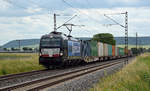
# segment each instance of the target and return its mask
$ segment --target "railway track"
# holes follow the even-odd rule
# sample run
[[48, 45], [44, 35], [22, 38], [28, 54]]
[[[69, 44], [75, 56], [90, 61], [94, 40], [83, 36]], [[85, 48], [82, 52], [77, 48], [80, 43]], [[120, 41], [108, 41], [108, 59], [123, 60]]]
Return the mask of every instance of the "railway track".
[[4, 76], [0, 76], [0, 81], [2, 81], [12, 79], [19, 78], [19, 77], [32, 75], [39, 74], [39, 73], [47, 71], [45, 68], [44, 70], [40, 70], [27, 72], [15, 74], [12, 74]]
[[116, 60], [110, 61], [105, 62], [98, 65], [94, 65], [85, 67], [81, 69], [77, 69], [72, 71], [58, 74], [51, 76], [44, 77], [39, 79], [34, 80], [25, 82], [23, 83], [13, 85], [1, 88], [0, 87], [0, 91], [7, 91], [11, 90], [22, 91], [30, 90], [28, 91], [35, 91], [43, 89], [54, 85], [58, 84], [62, 82], [68, 81], [68, 80], [82, 76], [86, 74], [88, 74], [96, 71], [102, 69], [109, 67], [113, 65], [115, 65], [123, 62], [121, 58], [120, 60]]

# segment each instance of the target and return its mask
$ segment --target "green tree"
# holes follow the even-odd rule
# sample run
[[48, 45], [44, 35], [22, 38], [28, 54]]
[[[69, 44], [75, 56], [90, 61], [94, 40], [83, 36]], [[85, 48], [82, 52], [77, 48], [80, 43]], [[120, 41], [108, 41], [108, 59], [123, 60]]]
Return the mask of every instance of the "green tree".
[[28, 49], [28, 47], [23, 47], [23, 51], [27, 51]]
[[31, 51], [34, 49], [30, 48], [27, 50]]
[[3, 48], [4, 51], [8, 51], [8, 48]]
[[29, 47], [23, 47], [23, 50], [26, 51], [32, 51], [33, 49]]
[[16, 51], [16, 50], [13, 46], [11, 49], [12, 51]]
[[116, 44], [116, 40], [114, 40], [114, 38], [112, 34], [108, 33], [98, 33], [100, 34], [95, 34], [92, 39], [92, 40], [97, 41], [98, 41], [109, 44], [114, 45]]

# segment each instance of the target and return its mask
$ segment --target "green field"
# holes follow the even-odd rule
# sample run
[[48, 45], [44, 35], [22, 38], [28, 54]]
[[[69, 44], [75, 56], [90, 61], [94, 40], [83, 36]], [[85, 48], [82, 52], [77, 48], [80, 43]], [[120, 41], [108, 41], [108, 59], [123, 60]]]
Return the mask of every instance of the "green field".
[[[150, 48], [150, 45], [143, 45], [139, 46], [139, 44], [137, 47], [140, 48], [138, 47], [146, 48], [146, 49]], [[136, 45], [128, 45], [129, 50], [130, 49], [133, 48], [137, 48], [136, 47]], [[124, 48], [124, 45], [118, 45], [116, 46]]]
[[25, 72], [36, 70], [44, 69], [44, 67], [40, 65], [39, 66], [38, 59], [38, 54], [34, 53], [0, 53], [0, 75], [12, 74], [16, 73]]
[[139, 56], [124, 68], [120, 71], [112, 75], [105, 78], [101, 79], [99, 83], [94, 86], [94, 88], [91, 88], [90, 91], [150, 91], [150, 54], [146, 53], [147, 54], [144, 54], [140, 56]]

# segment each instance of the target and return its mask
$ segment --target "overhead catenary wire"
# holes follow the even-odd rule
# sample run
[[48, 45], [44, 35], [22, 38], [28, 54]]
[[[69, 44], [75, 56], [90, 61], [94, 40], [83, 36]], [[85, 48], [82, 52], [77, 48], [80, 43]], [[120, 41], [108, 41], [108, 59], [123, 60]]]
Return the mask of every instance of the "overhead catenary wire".
[[[12, 1], [14, 0], [2, 0], [20, 9], [25, 9], [25, 10], [29, 8], [27, 7], [25, 7], [20, 4], [18, 4], [14, 2]], [[98, 22], [99, 21], [95, 19], [86, 14], [80, 10], [78, 9], [75, 10], [79, 12], [79, 13], [83, 13], [89, 18], [93, 19], [93, 20]], [[69, 6], [75, 9], [73, 6], [68, 4]], [[30, 0], [29, 1], [29, 2], [34, 3], [36, 3]], [[64, 23], [65, 24], [67, 22], [69, 22], [71, 19], [67, 21]], [[87, 30], [86, 31], [90, 33], [92, 32], [88, 30]], [[61, 27], [63, 25], [62, 23]], [[79, 17], [78, 15], [77, 17]], [[58, 28], [59, 28], [59, 27], [58, 26]], [[82, 27], [81, 26], [81, 28], [82, 28]], [[97, 29], [98, 31], [98, 28]]]
[[[70, 7], [71, 7], [77, 11], [78, 12], [83, 14], [87, 17], [93, 20], [97, 23], [100, 24], [100, 22], [96, 19], [88, 15], [87, 13], [83, 12], [79, 9], [78, 8], [74, 8], [71, 4], [64, 0], [61, 0]], [[27, 9], [27, 8], [15, 3], [14, 4], [12, 0], [5, 0], [3, 1], [7, 1], [7, 2], [12, 4], [16, 6], [17, 7], [25, 9]], [[89, 5], [91, 6], [88, 0], [86, 0]], [[99, 31], [99, 29], [95, 27], [96, 28], [94, 29]], [[33, 2], [32, 0], [29, 0], [32, 4]], [[34, 3], [35, 3], [36, 2], [34, 2]], [[99, 12], [98, 11], [98, 13], [99, 13]], [[79, 16], [78, 15], [78, 17], [79, 17]]]
[[[91, 8], [89, 7], [93, 8], [93, 5], [88, 1], [90, 0], [86, 0], [86, 2], [89, 8]], [[107, 13], [108, 16], [109, 15], [114, 15], [125, 14], [123, 13]], [[96, 13], [99, 15], [106, 15], [106, 14], [105, 14], [98, 12]]]
[[56, 28], [56, 30], [60, 28], [65, 24], [70, 21], [78, 15], [76, 15], [74, 16], [61, 25], [60, 26]]
[[[97, 23], [100, 24], [100, 21], [96, 20], [98, 19], [95, 19], [87, 14], [83, 12], [77, 8], [74, 8], [71, 4], [64, 0], [62, 0], [63, 2], [64, 3], [75, 10], [76, 11], [80, 13], [80, 14], [84, 14], [87, 18], [89, 18], [93, 20]], [[95, 30], [99, 31], [99, 28], [95, 27]], [[81, 18], [78, 16], [77, 16], [77, 17]]]
[[[126, 14], [124, 13], [106, 13], [108, 14], [103, 14], [104, 16], [108, 18], [114, 22], [116, 23], [114, 24], [108, 24], [111, 25], [119, 25], [123, 27], [124, 27], [124, 26], [120, 24], [110, 17], [105, 15], [117, 15]], [[92, 9], [92, 6], [90, 2], [88, 1], [90, 0], [86, 0], [87, 5], [91, 7]], [[100, 16], [102, 14], [98, 12], [97, 12]]]
[[89, 18], [90, 18], [95, 21], [99, 23], [100, 22], [96, 19], [95, 19], [87, 14], [83, 12], [77, 8], [75, 8], [70, 4], [66, 1], [64, 0], [62, 0], [63, 2], [64, 3], [78, 12], [82, 14], [84, 13], [84, 15], [85, 15]]
[[[120, 25], [120, 26], [125, 28], [126, 27], [120, 24], [116, 21], [110, 17], [105, 14], [103, 15], [106, 17], [115, 23], [115, 24]], [[112, 25], [114, 24], [109, 24]]]
[[[74, 8], [77, 12], [82, 13], [82, 11], [77, 8], [75, 8], [70, 4], [66, 1], [64, 0], [62, 0], [63, 2], [72, 8]], [[99, 23], [97, 24], [100, 24], [100, 21], [97, 20], [85, 13], [86, 16], [91, 19]], [[123, 14], [121, 13], [112, 13], [112, 15]], [[89, 7], [90, 6], [91, 6], [88, 0], [86, 0]], [[97, 11], [98, 15], [105, 15], [103, 14], [102, 14], [98, 12]], [[119, 23], [114, 22], [117, 24], [110, 24], [113, 25], [119, 24]], [[96, 29], [94, 30], [96, 30], [100, 31], [99, 30], [98, 28]], [[120, 23], [120, 26], [124, 26], [122, 25]], [[114, 19], [113, 21], [115, 21]], [[84, 12], [83, 11], [83, 13], [84, 13]], [[110, 14], [109, 13], [109, 15], [110, 15]], [[95, 28], [96, 28], [96, 27], [95, 26]]]
[[[80, 13], [83, 13], [87, 15], [87, 17], [93, 19], [95, 21], [99, 22], [99, 21], [95, 19], [83, 12], [81, 12], [81, 10], [75, 8], [70, 4], [65, 1], [65, 0], [61, 0], [69, 6], [73, 8]], [[24, 9], [28, 9], [29, 8], [23, 7], [20, 5], [13, 3], [12, 0], [2, 0], [5, 1], [15, 6], [16, 7]], [[29, 1], [33, 3], [33, 1], [31, 1], [29, 0]]]

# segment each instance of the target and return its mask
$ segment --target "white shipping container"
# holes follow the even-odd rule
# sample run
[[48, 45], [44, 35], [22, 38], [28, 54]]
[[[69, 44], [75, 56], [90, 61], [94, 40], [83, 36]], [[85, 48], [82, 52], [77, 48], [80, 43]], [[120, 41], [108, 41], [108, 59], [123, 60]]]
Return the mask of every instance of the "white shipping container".
[[103, 51], [103, 43], [99, 42], [98, 43], [98, 55], [99, 57], [104, 56]]
[[115, 56], [118, 56], [118, 49], [116, 45], [115, 48]]
[[104, 56], [108, 56], [108, 44], [104, 43], [103, 44], [103, 52]]

